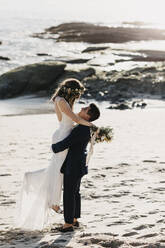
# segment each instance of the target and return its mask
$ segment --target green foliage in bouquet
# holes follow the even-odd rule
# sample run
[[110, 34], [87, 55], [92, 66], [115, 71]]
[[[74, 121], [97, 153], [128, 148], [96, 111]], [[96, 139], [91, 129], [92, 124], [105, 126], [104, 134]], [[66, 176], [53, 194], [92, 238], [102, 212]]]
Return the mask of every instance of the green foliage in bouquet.
[[113, 128], [109, 127], [103, 127], [99, 128], [99, 131], [97, 135], [96, 136], [95, 142], [97, 143], [104, 142], [104, 141], [107, 142], [111, 142], [113, 137]]

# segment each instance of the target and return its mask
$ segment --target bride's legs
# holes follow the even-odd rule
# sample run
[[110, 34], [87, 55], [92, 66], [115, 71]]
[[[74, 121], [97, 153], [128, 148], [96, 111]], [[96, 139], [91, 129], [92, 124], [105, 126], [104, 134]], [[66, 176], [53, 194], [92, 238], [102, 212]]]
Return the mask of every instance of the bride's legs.
[[60, 208], [58, 205], [52, 205], [52, 209], [57, 212]]
[[52, 209], [56, 212], [59, 213], [63, 213], [63, 212], [60, 208], [60, 206], [56, 205], [52, 205]]

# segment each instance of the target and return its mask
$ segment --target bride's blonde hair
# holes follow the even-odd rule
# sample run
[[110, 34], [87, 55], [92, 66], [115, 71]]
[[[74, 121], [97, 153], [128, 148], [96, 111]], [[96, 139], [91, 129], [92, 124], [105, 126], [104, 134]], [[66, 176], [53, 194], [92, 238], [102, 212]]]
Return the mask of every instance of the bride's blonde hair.
[[63, 97], [69, 104], [71, 108], [73, 105], [75, 100], [79, 98], [84, 91], [85, 89], [83, 85], [78, 79], [73, 78], [69, 78], [65, 80], [64, 80], [55, 91], [51, 98], [51, 101], [54, 101], [57, 96]]

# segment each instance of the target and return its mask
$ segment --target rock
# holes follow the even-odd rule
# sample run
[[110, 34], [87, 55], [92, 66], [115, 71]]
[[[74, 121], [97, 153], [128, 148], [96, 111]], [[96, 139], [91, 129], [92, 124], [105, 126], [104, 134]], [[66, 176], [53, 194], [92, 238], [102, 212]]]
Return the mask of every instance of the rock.
[[39, 34], [34, 34], [33, 37], [44, 38], [45, 34], [47, 39], [48, 38], [55, 39], [56, 41], [75, 42], [86, 42], [95, 44], [98, 43], [121, 43], [130, 41], [151, 40], [164, 40], [165, 38], [164, 30], [159, 30], [151, 28], [142, 28], [144, 29], [137, 27], [112, 27], [97, 25], [91, 23], [77, 22], [74, 22], [70, 23], [64, 23], [57, 26], [51, 27], [47, 29], [43, 32]]
[[142, 109], [146, 107], [147, 105], [147, 104], [143, 102], [140, 106]]
[[88, 62], [90, 59], [84, 59], [78, 58], [80, 59], [76, 59], [68, 60], [64, 61], [64, 62], [72, 64], [79, 64]]
[[[50, 92], [53, 92], [54, 90], [57, 86], [59, 84], [63, 81], [68, 78], [75, 78], [79, 80], [83, 83], [85, 83], [82, 81], [86, 78], [91, 77], [94, 75], [95, 75], [95, 70], [92, 68], [89, 68], [85, 69], [76, 71], [78, 70], [71, 71], [73, 70], [65, 70], [59, 78], [58, 76], [58, 79], [52, 84], [50, 88]], [[83, 96], [83, 97], [86, 96], [87, 92], [86, 90], [85, 93]]]
[[[122, 105], [118, 105], [119, 104], [136, 97], [138, 99], [143, 98], [143, 94], [163, 96], [165, 95], [165, 85], [164, 74], [165, 66], [149, 66], [145, 68], [138, 67], [128, 71], [116, 71], [114, 70], [108, 73], [100, 70], [96, 71], [92, 68], [89, 68], [85, 70], [76, 71], [71, 71], [67, 70], [60, 78], [61, 81], [68, 77], [75, 77], [82, 81], [86, 89], [85, 93], [84, 93], [83, 97], [89, 99], [97, 99], [98, 101], [107, 100], [114, 104], [114, 103], [118, 106], [112, 106], [118, 109], [122, 108], [123, 109], [127, 109], [131, 107], [131, 105], [127, 107]], [[146, 108], [147, 104], [141, 100], [136, 100], [132, 103], [132, 107]]]
[[45, 53], [37, 53], [37, 56], [52, 56], [52, 55]]
[[127, 103], [119, 103], [121, 104], [112, 105], [109, 107], [107, 108], [110, 109], [117, 109], [122, 110], [131, 109]]
[[[114, 70], [107, 72], [99, 69], [99, 70], [89, 67], [85, 69], [79, 69], [80, 66], [69, 65], [65, 70], [66, 63], [59, 61], [53, 61], [51, 60], [36, 64], [23, 66], [11, 71], [0, 76], [0, 99], [26, 94], [36, 94], [42, 96], [50, 95], [58, 85], [61, 82], [67, 78], [76, 78], [82, 82], [86, 89], [83, 97], [87, 99], [95, 99], [99, 101], [107, 100], [112, 104], [109, 109], [129, 109], [135, 107], [144, 108], [148, 105], [140, 99], [144, 98], [143, 94], [151, 95], [161, 97], [165, 96], [165, 79], [164, 75], [165, 71], [165, 66], [164, 64], [152, 66], [147, 66], [142, 68], [138, 67], [127, 71], [118, 71]], [[140, 100], [134, 100], [131, 107], [130, 100], [135, 98]], [[62, 58], [66, 61], [69, 58]], [[73, 61], [77, 63], [81, 61]], [[126, 102], [129, 101], [129, 104]], [[84, 68], [83, 64], [82, 68]]]
[[103, 101], [105, 98], [105, 94], [101, 91], [99, 91], [96, 95], [96, 100], [99, 101]]
[[137, 107], [143, 109], [147, 106], [147, 103], [139, 101], [133, 101], [131, 105], [132, 108]]
[[[50, 87], [56, 82], [56, 80], [64, 71], [64, 69], [66, 65], [65, 63], [55, 62], [44, 62], [40, 63], [32, 64], [20, 67], [8, 72], [1, 75], [0, 78], [0, 98], [3, 99], [17, 96], [21, 94], [30, 94], [45, 90], [49, 91]], [[56, 86], [57, 88], [57, 83]]]
[[7, 57], [6, 57], [0, 56], [0, 60], [6, 60], [7, 61], [11, 59]]
[[78, 70], [65, 70], [63, 74], [58, 79], [59, 84], [61, 82], [67, 78], [75, 78], [81, 81], [86, 78], [91, 77], [94, 75], [95, 75], [95, 70], [92, 68], [86, 68], [88, 69]]
[[0, 40], [0, 45], [2, 45], [2, 42]]
[[83, 50], [82, 53], [89, 52], [93, 52], [103, 50], [110, 48], [106, 46], [102, 47], [89, 47]]

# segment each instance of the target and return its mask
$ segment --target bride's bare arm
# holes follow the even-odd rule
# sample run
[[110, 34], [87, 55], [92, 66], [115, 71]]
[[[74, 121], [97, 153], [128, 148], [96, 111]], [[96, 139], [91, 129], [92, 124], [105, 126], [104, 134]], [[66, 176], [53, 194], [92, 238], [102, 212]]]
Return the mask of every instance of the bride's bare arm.
[[82, 125], [89, 126], [93, 126], [93, 124], [92, 123], [85, 120], [80, 117], [73, 112], [69, 105], [65, 100], [66, 99], [60, 99], [59, 103], [58, 101], [58, 105], [59, 105], [62, 112], [63, 112], [75, 122]]

